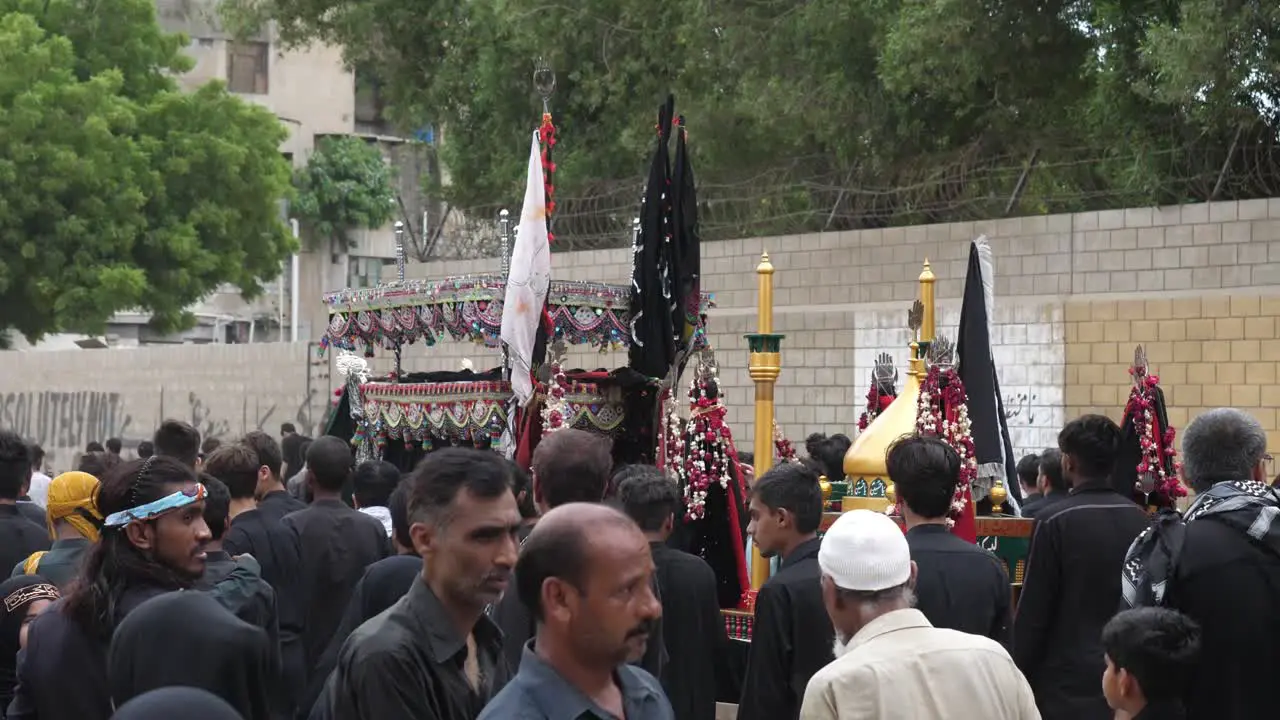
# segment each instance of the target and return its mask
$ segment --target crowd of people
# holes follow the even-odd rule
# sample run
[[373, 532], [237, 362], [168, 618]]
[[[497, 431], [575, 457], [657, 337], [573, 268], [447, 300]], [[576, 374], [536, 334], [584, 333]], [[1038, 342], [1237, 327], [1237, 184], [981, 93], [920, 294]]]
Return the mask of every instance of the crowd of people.
[[608, 438], [568, 428], [547, 436], [534, 450], [530, 472], [492, 451], [453, 446], [428, 453], [409, 474], [384, 461], [356, 463], [349, 443], [334, 437], [304, 438], [287, 426], [280, 441], [260, 430], [226, 443], [211, 442], [186, 423], [168, 420], [126, 460], [118, 440], [87, 448], [76, 469], [47, 477], [40, 449], [0, 428], [0, 567], [12, 570], [0, 589], [0, 716], [14, 720], [207, 718], [349, 720], [712, 720], [728, 684], [742, 720], [1213, 718], [1265, 718], [1272, 712], [1268, 681], [1280, 667], [1280, 527], [1280, 498], [1269, 482], [1265, 431], [1244, 412], [1220, 408], [1197, 417], [1183, 432], [1183, 473], [1197, 496], [1185, 512], [1149, 515], [1108, 483], [1121, 448], [1120, 429], [1105, 416], [1082, 416], [1063, 427], [1056, 447], [1018, 463], [1024, 514], [1037, 520], [1017, 607], [1004, 567], [992, 554], [949, 533], [948, 511], [961, 468], [958, 455], [937, 437], [908, 436], [893, 444], [886, 459], [907, 531], [885, 514], [852, 510], [818, 536], [824, 507], [818, 476], [836, 476], [847, 438], [816, 441], [805, 461], [781, 463], [757, 477], [744, 461], [749, 540], [777, 569], [755, 596], [754, 629], [741, 678], [724, 680], [730, 651], [711, 566], [680, 548], [681, 492], [664, 470], [642, 465], [615, 466]]

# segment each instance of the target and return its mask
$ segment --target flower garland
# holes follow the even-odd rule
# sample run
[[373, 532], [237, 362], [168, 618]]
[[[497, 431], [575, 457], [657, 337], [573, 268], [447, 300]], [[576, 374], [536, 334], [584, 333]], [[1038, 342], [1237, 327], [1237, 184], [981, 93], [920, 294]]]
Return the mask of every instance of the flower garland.
[[794, 462], [798, 461], [797, 454], [790, 440], [785, 437], [782, 432], [775, 419], [773, 425], [773, 436], [777, 459], [784, 462]]
[[[541, 161], [544, 174], [545, 212], [548, 219], [552, 216], [555, 209], [553, 176], [556, 171], [556, 166], [552, 157], [552, 151], [556, 143], [556, 130], [550, 113], [544, 113], [538, 132], [541, 145]], [[548, 242], [554, 242], [554, 235], [548, 228]]]
[[866, 405], [864, 411], [860, 416], [857, 425], [860, 432], [865, 430], [896, 398], [896, 394], [879, 392], [875, 379], [873, 378], [871, 385], [866, 396]]
[[916, 432], [922, 435], [931, 435], [939, 437], [957, 452], [961, 462], [959, 479], [954, 490], [947, 522], [948, 527], [954, 526], [956, 518], [966, 509], [964, 491], [977, 477], [977, 463], [967, 408], [967, 397], [963, 383], [953, 367], [943, 370], [936, 365], [929, 368], [921, 388], [918, 402]]
[[548, 384], [547, 391], [547, 397], [542, 409], [543, 429], [543, 437], [564, 427], [566, 419], [569, 415], [569, 409], [565, 397], [568, 381], [559, 362], [552, 362], [551, 367], [551, 380]]
[[[1130, 372], [1137, 380], [1132, 388], [1126, 410], [1131, 413], [1141, 452], [1141, 458], [1137, 466], [1137, 474], [1140, 479], [1145, 475], [1150, 475], [1155, 479], [1152, 493], [1156, 498], [1156, 504], [1171, 506], [1177, 498], [1187, 496], [1187, 490], [1177, 479], [1182, 462], [1173, 459], [1178, 455], [1175, 446], [1175, 430], [1170, 425], [1158, 437], [1159, 427], [1155, 398], [1159, 380], [1158, 376], [1146, 374], [1144, 370], [1130, 368]], [[1168, 471], [1172, 459], [1172, 472]]]
[[704, 518], [708, 490], [712, 484], [718, 484], [727, 491], [732, 477], [730, 455], [731, 432], [724, 418], [726, 409], [719, 397], [712, 399], [710, 389], [719, 387], [718, 371], [714, 363], [700, 360], [688, 394], [692, 410], [688, 423], [682, 429], [679, 417], [673, 411], [668, 420], [672, 457], [684, 459], [674, 465], [682, 487], [686, 509], [685, 520], [692, 521]]

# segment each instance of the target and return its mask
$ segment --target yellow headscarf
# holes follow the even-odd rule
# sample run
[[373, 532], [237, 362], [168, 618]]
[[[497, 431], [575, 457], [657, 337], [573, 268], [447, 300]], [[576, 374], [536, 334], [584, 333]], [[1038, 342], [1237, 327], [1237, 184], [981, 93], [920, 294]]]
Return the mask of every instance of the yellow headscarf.
[[79, 534], [93, 542], [99, 540], [99, 527], [85, 515], [93, 518], [100, 524], [103, 518], [97, 507], [96, 500], [100, 483], [96, 477], [85, 472], [74, 471], [61, 474], [52, 480], [48, 491], [47, 514], [48, 527], [51, 537], [56, 537], [55, 525], [57, 520], [65, 520], [76, 529]]

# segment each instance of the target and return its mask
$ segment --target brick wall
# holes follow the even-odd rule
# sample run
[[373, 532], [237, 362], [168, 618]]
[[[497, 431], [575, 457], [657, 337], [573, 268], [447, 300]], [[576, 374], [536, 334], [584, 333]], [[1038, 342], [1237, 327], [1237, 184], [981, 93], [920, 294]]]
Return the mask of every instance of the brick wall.
[[1087, 412], [1101, 412], [1118, 419], [1129, 390], [1128, 363], [1135, 343], [1144, 344], [1151, 370], [1159, 376], [1166, 393], [1170, 423], [1179, 429], [1206, 408], [1235, 406], [1253, 414], [1268, 432], [1269, 447], [1280, 448], [1280, 425], [1276, 414], [1280, 403], [1280, 386], [1277, 382], [1277, 364], [1280, 360], [1280, 341], [1276, 332], [1280, 322], [1280, 296], [1251, 293], [1218, 293], [1198, 297], [1104, 300], [1073, 299], [1066, 304], [1066, 414], [1072, 416]]
[[[994, 221], [710, 242], [703, 245], [703, 287], [717, 298], [709, 326], [736, 437], [745, 448], [751, 442], [752, 393], [744, 334], [755, 330], [756, 264], [767, 249], [775, 267], [775, 329], [785, 335], [776, 418], [787, 436], [798, 442], [811, 432], [854, 434], [876, 353], [890, 352], [904, 373], [907, 349], [906, 310], [918, 291], [917, 277], [927, 256], [937, 277], [938, 330], [954, 334], [971, 240], [981, 233], [989, 236], [997, 265], [993, 343], [1015, 447], [1019, 453], [1050, 446], [1065, 419], [1094, 408], [1118, 417], [1128, 386], [1127, 370], [1135, 343], [1147, 343], [1150, 360], [1167, 388], [1173, 422], [1179, 427], [1203, 408], [1232, 403], [1256, 413], [1279, 446], [1276, 336], [1280, 304], [1280, 198], [1261, 200], [1008, 219]], [[190, 394], [231, 434], [256, 426], [255, 410], [273, 409], [265, 425], [324, 405], [314, 389], [327, 383], [314, 380], [308, 397], [307, 372], [322, 376], [329, 366], [308, 366], [305, 345], [275, 345], [8, 354], [0, 381], [0, 400], [50, 391], [114, 395], [138, 432], [148, 432], [163, 414], [194, 414]], [[35, 421], [13, 422], [14, 406], [0, 404], [0, 423], [26, 428], [41, 441], [70, 449], [107, 431], [112, 416], [102, 401], [85, 412], [93, 422], [59, 418], [46, 428]], [[556, 278], [628, 283], [632, 253], [625, 249], [553, 255]], [[501, 361], [496, 350], [448, 341], [432, 348], [410, 347], [404, 357], [409, 370], [455, 369], [467, 357], [478, 367], [494, 367]], [[409, 266], [410, 278], [498, 271], [497, 259]], [[625, 364], [624, 354], [576, 350], [568, 360], [573, 367], [610, 368]], [[77, 411], [63, 399], [49, 417]], [[389, 357], [374, 361], [375, 370], [389, 368]]]

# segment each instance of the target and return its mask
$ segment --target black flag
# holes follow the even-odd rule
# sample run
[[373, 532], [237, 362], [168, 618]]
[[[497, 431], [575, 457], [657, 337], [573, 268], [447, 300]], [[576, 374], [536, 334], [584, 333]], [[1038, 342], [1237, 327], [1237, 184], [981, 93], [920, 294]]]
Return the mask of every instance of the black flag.
[[1021, 504], [1020, 489], [1014, 480], [1016, 468], [1006, 419], [1003, 411], [990, 337], [986, 285], [995, 281], [984, 272], [984, 266], [991, 267], [989, 246], [984, 235], [971, 244], [956, 349], [957, 370], [964, 384], [967, 395], [967, 405], [978, 468], [978, 479], [989, 485], [992, 478], [1002, 477], [1007, 492]]
[[673, 314], [673, 328], [679, 351], [688, 351], [693, 344], [695, 331], [701, 326], [700, 249], [696, 187], [687, 144], [687, 129], [682, 115], [675, 129], [677, 135], [672, 180], [673, 189], [672, 196], [672, 271], [676, 281], [675, 306]]
[[673, 324], [673, 303], [678, 303], [672, 264], [672, 199], [669, 142], [673, 119], [674, 97], [669, 95], [666, 102], [660, 109], [658, 120], [658, 139], [641, 205], [639, 231], [634, 241], [634, 262], [630, 308], [632, 338], [629, 355], [629, 367], [648, 377], [662, 378], [666, 376], [676, 356], [676, 336]]

